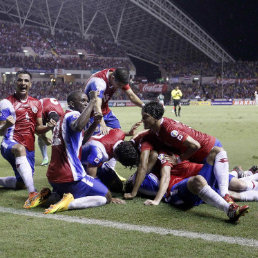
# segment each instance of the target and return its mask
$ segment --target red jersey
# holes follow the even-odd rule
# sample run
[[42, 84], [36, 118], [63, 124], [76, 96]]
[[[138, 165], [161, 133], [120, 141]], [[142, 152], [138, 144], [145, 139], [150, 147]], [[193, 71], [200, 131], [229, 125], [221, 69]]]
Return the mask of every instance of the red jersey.
[[203, 166], [203, 164], [201, 164], [193, 163], [188, 161], [184, 161], [172, 167], [171, 170], [170, 180], [167, 192], [169, 194], [171, 190], [172, 187], [179, 182], [186, 178], [188, 178], [192, 176], [196, 176], [202, 168]]
[[111, 129], [107, 135], [99, 135], [93, 136], [89, 139], [91, 140], [100, 141], [98, 142], [102, 143], [109, 157], [109, 159], [113, 157], [114, 155], [114, 148], [118, 142], [123, 141], [125, 138], [125, 134], [121, 129], [115, 128], [117, 129]]
[[42, 118], [44, 123], [45, 123], [47, 119], [50, 112], [55, 112], [61, 117], [64, 113], [64, 111], [60, 103], [54, 98], [42, 98], [44, 99], [40, 99], [40, 101], [42, 105]]
[[[86, 84], [85, 91], [85, 92], [88, 96], [88, 93], [92, 90], [98, 90], [100, 93], [99, 97], [102, 98], [102, 107], [101, 105], [102, 114], [105, 115], [109, 113], [110, 111], [108, 104], [109, 100], [110, 100], [117, 89], [113, 87], [110, 83], [108, 78], [110, 73], [115, 71], [115, 68], [111, 68], [109, 69], [105, 69], [94, 74], [90, 77]], [[122, 90], [126, 90], [130, 89], [129, 83], [122, 88]]]
[[159, 132], [156, 134], [150, 133], [153, 137], [157, 137], [159, 141], [169, 148], [172, 148], [172, 151], [178, 154], [184, 153], [187, 150], [183, 143], [189, 135], [191, 137], [200, 143], [201, 147], [190, 159], [190, 161], [198, 163], [202, 163], [209, 153], [215, 144], [216, 138], [207, 134], [200, 132], [189, 127], [180, 122], [164, 117], [162, 120]]
[[37, 119], [42, 117], [42, 107], [40, 101], [36, 99], [29, 96], [28, 97], [26, 101], [21, 101], [16, 98], [14, 93], [14, 95], [12, 95], [7, 98], [12, 104], [14, 108], [16, 115], [16, 119], [14, 132], [13, 139], [24, 146], [28, 151], [34, 151], [35, 131], [35, 130], [37, 123]]

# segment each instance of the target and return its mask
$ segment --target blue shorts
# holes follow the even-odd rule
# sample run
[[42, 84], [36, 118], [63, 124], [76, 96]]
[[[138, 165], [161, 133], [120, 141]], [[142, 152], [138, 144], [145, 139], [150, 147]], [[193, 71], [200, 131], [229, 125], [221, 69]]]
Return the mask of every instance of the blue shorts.
[[154, 174], [150, 173], [146, 175], [145, 178], [142, 183], [139, 189], [139, 192], [142, 194], [149, 196], [156, 196], [157, 193], [159, 189], [159, 180]]
[[[23, 181], [19, 173], [16, 168], [15, 156], [14, 155], [11, 150], [14, 144], [20, 144], [16, 141], [4, 140], [1, 145], [1, 153], [2, 155], [11, 165], [15, 174], [16, 180], [19, 182], [23, 182]], [[28, 151], [26, 148], [26, 156], [29, 163], [31, 167], [32, 171], [33, 175], [34, 174], [35, 158], [35, 152], [33, 151]]]
[[89, 196], [101, 196], [105, 197], [108, 191], [108, 188], [99, 180], [86, 175], [82, 180], [66, 183], [53, 183], [49, 182], [53, 188], [53, 192], [54, 192], [58, 193], [61, 197], [65, 193], [69, 193], [73, 194], [74, 198], [79, 198]]
[[[216, 139], [213, 147], [223, 147], [221, 143], [218, 139]], [[202, 163], [205, 164], [207, 161], [207, 156], [203, 161]]]
[[[166, 202], [168, 202], [173, 205], [185, 205], [189, 208], [195, 206], [197, 206], [204, 202], [196, 195], [195, 195], [188, 190], [187, 185], [189, 178], [186, 178], [173, 186], [170, 192], [170, 196], [165, 199]], [[206, 163], [203, 167], [198, 174], [204, 177], [211, 188], [218, 193], [219, 193], [219, 191], [218, 184], [213, 171], [213, 166]], [[229, 183], [233, 177], [233, 176], [229, 175]]]
[[[117, 128], [121, 128], [120, 123], [116, 116], [114, 115], [112, 111], [109, 112], [109, 113], [103, 116], [103, 118], [107, 126], [114, 129]], [[100, 132], [100, 125], [98, 125], [95, 130], [93, 134], [93, 135], [101, 133]], [[86, 126], [86, 128], [89, 128], [92, 123], [93, 123], [94, 119], [95, 118], [91, 117], [90, 120]]]

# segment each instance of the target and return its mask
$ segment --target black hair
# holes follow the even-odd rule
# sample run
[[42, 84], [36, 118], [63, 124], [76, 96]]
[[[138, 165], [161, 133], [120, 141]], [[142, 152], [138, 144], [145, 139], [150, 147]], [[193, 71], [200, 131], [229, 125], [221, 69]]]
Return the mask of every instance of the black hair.
[[47, 120], [50, 121], [50, 119], [52, 119], [56, 122], [58, 122], [60, 117], [55, 111], [50, 111], [52, 112], [49, 112]]
[[134, 144], [132, 141], [124, 141], [117, 145], [117, 146], [114, 151], [114, 156], [120, 163], [126, 167], [128, 167], [132, 168], [139, 165], [140, 157], [139, 153]]
[[161, 119], [164, 113], [164, 109], [162, 105], [163, 104], [159, 104], [161, 103], [154, 101], [152, 101], [148, 103], [143, 106], [142, 111], [148, 114], [154, 118], [158, 120]]
[[16, 75], [16, 79], [18, 79], [18, 75], [22, 74], [26, 74], [30, 76], [30, 79], [32, 79], [32, 74], [29, 72], [25, 70], [21, 70], [17, 72]]
[[123, 67], [119, 67], [121, 68], [117, 68], [113, 73], [113, 77], [114, 75], [115, 81], [116, 81], [120, 83], [127, 84], [129, 83], [129, 73], [127, 69]]
[[78, 90], [79, 91], [73, 91], [70, 93], [69, 94], [67, 97], [67, 103], [70, 103], [68, 102], [73, 101], [77, 99], [79, 95], [80, 96], [82, 93], [82, 92]]

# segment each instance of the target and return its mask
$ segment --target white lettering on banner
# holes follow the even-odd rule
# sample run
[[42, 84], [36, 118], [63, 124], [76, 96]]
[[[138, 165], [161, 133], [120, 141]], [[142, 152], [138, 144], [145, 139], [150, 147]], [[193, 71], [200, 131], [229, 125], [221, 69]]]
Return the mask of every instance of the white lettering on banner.
[[142, 89], [142, 92], [162, 92], [163, 90], [163, 86], [165, 85], [161, 84], [156, 84], [154, 85], [144, 85]]
[[255, 101], [251, 100], [234, 100], [233, 103], [233, 105], [255, 105]]

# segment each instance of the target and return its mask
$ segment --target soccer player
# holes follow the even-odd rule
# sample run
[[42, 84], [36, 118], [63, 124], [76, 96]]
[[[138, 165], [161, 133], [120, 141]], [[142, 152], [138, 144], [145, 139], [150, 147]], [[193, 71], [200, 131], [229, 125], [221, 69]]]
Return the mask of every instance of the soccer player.
[[[179, 86], [176, 86], [171, 92], [171, 101], [173, 104], [173, 110], [176, 116], [180, 116], [181, 109], [181, 105], [180, 101], [182, 97], [182, 93], [180, 89], [179, 90]], [[177, 110], [177, 106], [178, 108], [178, 113]]]
[[[113, 202], [123, 203], [122, 200], [112, 198], [111, 194], [107, 187], [97, 179], [87, 175], [79, 158], [82, 144], [83, 133], [82, 130], [84, 129], [97, 102], [97, 91], [91, 91], [89, 104], [88, 101], [87, 95], [79, 91], [76, 91], [69, 94], [67, 98], [67, 102], [69, 108], [66, 112], [60, 119], [58, 126], [55, 127], [53, 133], [52, 154], [50, 163], [48, 168], [47, 175], [49, 182], [53, 188], [53, 191], [64, 197], [60, 201], [45, 210], [46, 214], [72, 209], [79, 209], [98, 206]], [[50, 190], [43, 189], [33, 201], [29, 208], [35, 207], [43, 203], [49, 194]], [[102, 117], [100, 114], [95, 114], [95, 126], [97, 125]]]
[[[189, 208], [205, 202], [226, 212], [231, 221], [236, 221], [248, 211], [249, 207], [246, 205], [241, 207], [234, 203], [228, 203], [217, 193], [218, 191], [217, 182], [213, 173], [212, 165], [206, 163], [205, 165], [184, 161], [177, 165], [171, 167], [163, 155], [159, 155], [158, 161], [148, 174], [146, 174], [138, 189], [138, 193], [154, 197], [154, 200], [149, 199], [144, 202], [145, 205], [159, 205], [160, 201], [165, 197], [165, 201], [177, 206], [186, 206]], [[247, 184], [231, 176], [230, 177], [230, 186], [234, 193], [239, 194], [237, 191], [243, 191], [252, 190], [252, 200], [256, 200], [258, 195], [258, 183], [254, 190], [252, 184]], [[135, 147], [130, 148], [125, 142], [118, 145], [116, 154], [118, 157], [122, 157], [122, 164], [132, 166], [137, 164], [132, 159], [125, 156], [122, 149], [124, 147], [131, 157], [137, 155], [137, 151]], [[129, 192], [133, 191], [137, 176], [137, 172], [125, 183], [125, 191]], [[173, 160], [176, 158], [172, 156]]]
[[42, 110], [40, 102], [36, 99], [29, 96], [29, 91], [32, 85], [31, 81], [32, 77], [30, 73], [26, 71], [19, 71], [16, 75], [16, 86], [15, 93], [7, 98], [12, 105], [9, 112], [3, 112], [1, 118], [1, 126], [6, 127], [10, 126], [10, 114], [15, 120], [14, 126], [9, 127], [4, 137], [1, 147], [2, 156], [10, 163], [15, 173], [15, 177], [0, 177], [0, 185], [13, 189], [21, 189], [26, 187], [29, 193], [29, 197], [24, 206], [30, 201], [30, 199], [37, 194], [34, 185], [33, 178], [35, 158], [34, 147], [35, 133], [42, 134], [40, 133], [45, 133], [53, 128], [56, 123], [51, 120], [45, 127], [42, 123]]
[[156, 102], [149, 102], [142, 109], [142, 119], [145, 129], [150, 129], [149, 133], [151, 138], [156, 140], [170, 151], [179, 155], [174, 164], [178, 164], [184, 160], [188, 160], [197, 163], [203, 164], [208, 162], [214, 165], [214, 173], [217, 180], [221, 196], [229, 202], [233, 202], [228, 193], [228, 177], [229, 165], [226, 151], [223, 148], [221, 143], [214, 137], [191, 128], [177, 121], [164, 117], [163, 118], [164, 111], [163, 106]]
[[160, 93], [157, 98], [158, 102], [164, 107], [162, 108], [165, 108], [164, 101], [164, 95], [161, 93]]
[[101, 121], [99, 131], [96, 133], [107, 134], [108, 132], [108, 127], [113, 128], [121, 128], [119, 121], [109, 108], [108, 103], [111, 98], [115, 92], [119, 89], [123, 90], [131, 101], [137, 106], [142, 107], [143, 103], [139, 98], [132, 90], [129, 85], [129, 71], [125, 68], [111, 68], [109, 69], [105, 69], [94, 74], [90, 77], [86, 84], [85, 93], [88, 95], [90, 91], [99, 91], [100, 93], [97, 100], [97, 105], [96, 111], [103, 114], [103, 118]]
[[134, 125], [129, 132], [125, 132], [118, 128], [116, 129], [111, 129], [108, 134], [104, 135], [96, 135], [91, 137], [82, 148], [81, 162], [89, 175], [95, 178], [97, 177], [112, 191], [121, 192], [123, 187], [122, 181], [125, 181], [125, 179], [117, 174], [114, 170], [114, 163], [109, 162], [109, 163], [106, 162], [114, 157], [114, 151], [117, 145], [124, 140], [125, 136], [133, 136], [136, 130], [139, 126], [141, 122], [139, 122]]
[[[45, 125], [52, 119], [58, 122], [59, 118], [64, 114], [64, 111], [60, 103], [54, 98], [41, 98], [40, 101], [42, 105], [42, 115], [43, 125]], [[46, 134], [41, 134], [39, 135], [38, 136], [38, 145], [40, 149], [43, 159], [41, 166], [45, 166], [48, 165], [49, 161], [47, 151], [47, 145], [51, 145], [51, 139], [47, 138]]]

